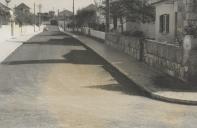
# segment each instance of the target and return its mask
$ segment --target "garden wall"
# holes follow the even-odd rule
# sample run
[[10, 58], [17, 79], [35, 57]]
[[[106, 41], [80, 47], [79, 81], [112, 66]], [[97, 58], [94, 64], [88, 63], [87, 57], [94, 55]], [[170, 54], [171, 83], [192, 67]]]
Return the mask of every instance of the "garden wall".
[[189, 67], [184, 65], [182, 65], [183, 55], [183, 49], [180, 47], [169, 44], [157, 42], [158, 41], [148, 40], [140, 40], [139, 38], [131, 37], [124, 36], [116, 34], [113, 34], [109, 33], [111, 34], [106, 34], [106, 44], [117, 49], [126, 53], [133, 57], [137, 60], [143, 61], [147, 64], [151, 66], [155, 67], [164, 72], [172, 76], [182, 80], [186, 81], [188, 77]]
[[184, 65], [182, 64], [183, 60], [183, 48], [169, 44], [157, 42], [152, 40], [144, 40], [143, 45], [144, 43], [144, 61], [149, 65], [157, 68], [172, 76], [185, 81], [188, 77], [189, 67], [186, 65]]
[[100, 39], [105, 40], [105, 32], [98, 31], [91, 29], [90, 30], [90, 35], [93, 37]]
[[83, 28], [78, 29], [78, 32], [81, 32], [82, 34], [90, 36], [101, 40], [105, 40], [105, 32], [94, 30], [87, 27], [83, 27]]
[[118, 34], [114, 34], [110, 33], [112, 34], [106, 34], [106, 44], [117, 49], [126, 53], [138, 60], [142, 59], [141, 58], [141, 48], [142, 50], [141, 46], [142, 48], [141, 42], [138, 38], [132, 37], [122, 36]]

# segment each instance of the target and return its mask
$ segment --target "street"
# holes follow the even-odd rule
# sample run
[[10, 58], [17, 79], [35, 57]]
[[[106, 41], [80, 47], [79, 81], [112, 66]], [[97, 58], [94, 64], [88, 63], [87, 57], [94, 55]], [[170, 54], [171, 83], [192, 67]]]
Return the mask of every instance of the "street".
[[197, 107], [168, 103], [152, 99], [146, 96], [146, 94], [117, 71], [91, 50], [74, 38], [59, 31], [58, 27], [52, 26], [48, 26], [49, 30], [35, 36], [26, 42], [25, 42], [0, 65], [0, 127], [3, 128], [196, 128], [197, 122]]

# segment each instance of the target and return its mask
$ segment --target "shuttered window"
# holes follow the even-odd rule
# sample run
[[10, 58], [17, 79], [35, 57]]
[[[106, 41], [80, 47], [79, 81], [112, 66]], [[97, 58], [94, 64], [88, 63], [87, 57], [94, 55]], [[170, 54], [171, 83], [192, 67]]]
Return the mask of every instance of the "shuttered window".
[[170, 22], [170, 18], [169, 14], [163, 14], [165, 15], [161, 15], [160, 18], [160, 33], [169, 33]]

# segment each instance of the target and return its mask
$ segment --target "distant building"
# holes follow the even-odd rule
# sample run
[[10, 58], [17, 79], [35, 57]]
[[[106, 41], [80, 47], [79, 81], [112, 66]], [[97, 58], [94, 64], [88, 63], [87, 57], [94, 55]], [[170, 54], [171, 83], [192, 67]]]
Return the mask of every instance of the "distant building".
[[105, 10], [102, 10], [104, 9], [99, 7], [104, 6], [105, 6], [104, 3], [105, 0], [97, 0], [96, 5], [95, 5], [97, 8], [97, 18], [99, 23], [102, 24], [106, 24], [106, 21]]
[[70, 11], [66, 9], [60, 12], [59, 13], [57, 18], [60, 26], [64, 28], [65, 27], [70, 23], [71, 23], [73, 19], [72, 20], [73, 12]]
[[14, 11], [16, 18], [16, 23], [18, 24], [22, 24], [20, 25], [25, 24], [33, 24], [33, 14], [30, 13], [30, 6], [29, 8], [26, 4], [22, 3], [20, 4], [14, 8], [15, 12]]
[[50, 18], [49, 13], [38, 13], [38, 17], [39, 15], [41, 17], [41, 21], [44, 22], [45, 21], [49, 21], [51, 17]]
[[49, 11], [49, 16], [52, 18], [56, 17], [55, 16], [55, 11]]
[[0, 4], [0, 26], [3, 25], [5, 25], [9, 23], [10, 13], [10, 8], [9, 8], [1, 3]]
[[64, 10], [60, 12], [59, 11], [58, 18], [60, 20], [64, 20], [64, 19], [68, 21], [69, 20], [71, 19], [69, 18], [73, 16], [73, 12], [70, 11], [66, 9], [67, 10]]
[[15, 14], [18, 15], [22, 13], [23, 14], [30, 14], [30, 6], [29, 8], [26, 4], [22, 3], [14, 8], [15, 10]]

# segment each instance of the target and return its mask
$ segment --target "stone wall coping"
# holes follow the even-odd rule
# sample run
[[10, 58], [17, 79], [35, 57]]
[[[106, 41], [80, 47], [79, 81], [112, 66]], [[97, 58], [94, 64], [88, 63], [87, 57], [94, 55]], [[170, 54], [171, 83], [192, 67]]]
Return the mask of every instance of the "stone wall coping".
[[181, 48], [180, 46], [173, 44], [172, 44], [165, 42], [158, 41], [156, 40], [146, 39], [146, 41], [156, 43], [163, 45], [172, 46], [172, 47]]

